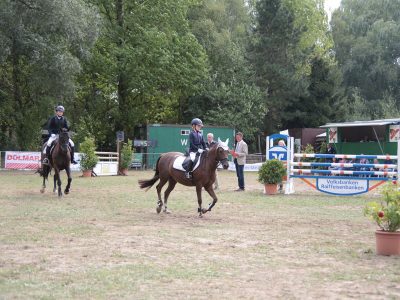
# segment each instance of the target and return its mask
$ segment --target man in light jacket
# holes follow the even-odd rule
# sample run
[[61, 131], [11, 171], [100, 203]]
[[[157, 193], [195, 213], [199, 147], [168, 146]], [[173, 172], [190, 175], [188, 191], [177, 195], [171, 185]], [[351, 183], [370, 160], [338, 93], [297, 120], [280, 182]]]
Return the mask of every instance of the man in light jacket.
[[244, 191], [245, 189], [244, 178], [244, 166], [246, 162], [246, 157], [248, 154], [248, 148], [247, 144], [243, 141], [243, 133], [239, 132], [236, 135], [236, 145], [235, 150], [231, 152], [234, 158], [235, 168], [236, 168], [236, 172], [238, 179], [238, 189], [234, 190], [236, 191]]

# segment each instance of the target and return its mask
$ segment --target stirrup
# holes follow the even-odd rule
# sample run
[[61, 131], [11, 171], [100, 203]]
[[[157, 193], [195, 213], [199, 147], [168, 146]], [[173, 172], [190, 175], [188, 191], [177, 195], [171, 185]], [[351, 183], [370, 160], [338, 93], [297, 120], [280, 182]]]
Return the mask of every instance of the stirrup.
[[49, 160], [47, 157], [43, 159], [42, 164], [47, 165], [49, 165]]

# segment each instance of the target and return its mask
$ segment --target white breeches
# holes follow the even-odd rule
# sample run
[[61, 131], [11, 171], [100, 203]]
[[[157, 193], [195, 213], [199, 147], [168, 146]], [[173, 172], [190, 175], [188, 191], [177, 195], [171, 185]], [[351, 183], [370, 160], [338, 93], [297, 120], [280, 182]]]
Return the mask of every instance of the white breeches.
[[[50, 138], [48, 139], [47, 146], [48, 148], [52, 143], [52, 142], [58, 138], [58, 135], [54, 134], [51, 134]], [[69, 140], [69, 144], [72, 146], [70, 147], [74, 147], [74, 142], [70, 139]], [[44, 154], [46, 154], [46, 146], [43, 151]]]
[[195, 159], [197, 152], [191, 152], [189, 153], [191, 161], [193, 162]]

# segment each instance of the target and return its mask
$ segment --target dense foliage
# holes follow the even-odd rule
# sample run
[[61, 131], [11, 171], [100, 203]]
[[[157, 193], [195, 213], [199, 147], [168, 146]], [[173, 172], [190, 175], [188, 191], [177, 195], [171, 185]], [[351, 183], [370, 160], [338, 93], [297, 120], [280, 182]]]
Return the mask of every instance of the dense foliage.
[[129, 167], [132, 162], [134, 153], [132, 147], [132, 140], [128, 140], [128, 142], [127, 143], [123, 143], [120, 154], [121, 156], [120, 163], [120, 167], [121, 169], [125, 169], [129, 168]]
[[379, 202], [374, 201], [367, 203], [364, 209], [364, 214], [372, 219], [378, 225], [381, 230], [392, 232], [398, 231], [400, 228], [400, 192], [395, 184], [388, 182], [382, 191], [382, 197]]
[[91, 170], [96, 166], [98, 161], [98, 157], [95, 152], [96, 150], [95, 142], [93, 138], [85, 138], [81, 144], [80, 150], [82, 155], [81, 154], [80, 166], [82, 171]]
[[174, 1], [102, 0], [3, 0], [0, 4], [0, 150], [11, 149], [33, 150], [38, 148], [42, 126], [53, 113], [54, 105], [64, 105], [78, 144], [88, 136], [95, 137], [97, 148], [115, 150], [115, 131], [123, 130], [128, 138], [133, 139], [135, 126], [151, 123], [186, 124], [194, 117], [201, 117], [206, 125], [230, 126], [244, 133], [251, 150], [255, 150], [258, 138], [285, 128], [314, 127], [330, 122], [358, 119], [393, 117], [399, 115], [400, 35], [400, 0], [343, 0], [340, 8], [334, 12], [330, 26], [321, 0], [178, 0]]
[[286, 170], [284, 165], [283, 162], [276, 159], [271, 159], [273, 160], [268, 160], [262, 164], [258, 171], [258, 181], [263, 184], [277, 184], [281, 182], [283, 177], [286, 173]]

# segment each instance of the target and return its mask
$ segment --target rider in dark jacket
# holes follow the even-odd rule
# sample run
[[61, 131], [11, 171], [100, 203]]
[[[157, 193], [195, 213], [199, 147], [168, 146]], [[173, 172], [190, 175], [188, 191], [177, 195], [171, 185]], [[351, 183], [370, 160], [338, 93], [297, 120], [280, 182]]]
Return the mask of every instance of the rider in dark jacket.
[[[56, 115], [51, 118], [48, 122], [48, 126], [49, 138], [46, 146], [43, 152], [47, 156], [43, 160], [43, 164], [49, 164], [49, 161], [51, 145], [57, 138], [60, 131], [63, 130], [69, 131], [69, 127], [67, 119], [63, 115], [65, 110], [63, 106], [60, 105], [56, 107]], [[74, 143], [70, 138], [69, 142], [71, 149], [71, 163], [76, 164], [74, 158], [74, 154], [75, 150], [74, 147]]]
[[207, 148], [202, 134], [200, 131], [203, 126], [203, 124], [201, 120], [197, 118], [196, 118], [191, 121], [192, 129], [189, 135], [189, 150], [190, 160], [185, 173], [186, 178], [190, 179], [192, 176], [192, 172], [194, 165], [193, 161], [194, 163], [195, 158], [201, 154]]

